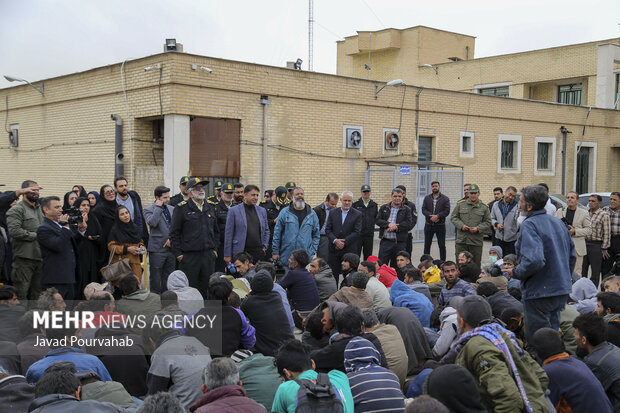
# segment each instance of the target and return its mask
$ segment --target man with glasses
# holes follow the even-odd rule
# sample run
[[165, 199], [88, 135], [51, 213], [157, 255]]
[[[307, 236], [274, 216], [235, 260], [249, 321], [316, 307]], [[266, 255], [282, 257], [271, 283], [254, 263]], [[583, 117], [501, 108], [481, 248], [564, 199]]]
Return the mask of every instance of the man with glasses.
[[191, 286], [198, 289], [204, 297], [206, 297], [209, 281], [209, 276], [215, 271], [215, 263], [220, 240], [214, 207], [205, 201], [205, 187], [209, 181], [193, 178], [186, 183], [190, 199], [182, 202], [174, 209], [170, 231], [171, 250], [179, 262], [179, 269], [185, 273]]

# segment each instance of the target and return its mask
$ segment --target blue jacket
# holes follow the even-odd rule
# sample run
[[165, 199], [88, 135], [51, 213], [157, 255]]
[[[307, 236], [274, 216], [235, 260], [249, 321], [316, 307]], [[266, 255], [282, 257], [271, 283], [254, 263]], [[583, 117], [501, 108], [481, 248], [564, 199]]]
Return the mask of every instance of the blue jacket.
[[[247, 233], [247, 219], [243, 202], [230, 208], [227, 214], [223, 249], [224, 257], [231, 257], [237, 253], [245, 250], [245, 244]], [[269, 243], [270, 233], [265, 208], [254, 206], [260, 222], [260, 229], [261, 243], [266, 250]]]
[[573, 241], [566, 227], [562, 221], [552, 216], [546, 214], [546, 210], [538, 210], [531, 213], [521, 224], [516, 244], [516, 249], [519, 265], [513, 272], [514, 277], [521, 281], [522, 299], [533, 299], [563, 295], [569, 295], [572, 287], [571, 276], [576, 260], [576, 255]]
[[419, 320], [422, 326], [429, 328], [430, 326], [430, 317], [433, 310], [433, 305], [424, 294], [418, 292], [410, 289], [406, 284], [399, 280], [395, 280], [391, 287], [390, 294], [390, 299], [395, 307], [404, 307], [410, 309]]
[[313, 257], [317, 250], [320, 237], [320, 231], [318, 218], [315, 212], [306, 204], [308, 214], [304, 219], [300, 228], [298, 218], [290, 210], [290, 205], [281, 210], [274, 229], [273, 243], [272, 247], [274, 255], [280, 255], [280, 259], [283, 265], [288, 266], [288, 259], [294, 250], [299, 249], [304, 249], [310, 257]]
[[36, 362], [30, 366], [26, 374], [26, 378], [29, 383], [36, 383], [42, 378], [47, 367], [57, 361], [70, 361], [74, 363], [78, 371], [85, 370], [90, 370], [96, 373], [100, 376], [102, 381], [112, 381], [110, 374], [99, 358], [93, 355], [84, 353], [81, 349], [73, 347], [61, 347], [50, 350], [44, 358]]

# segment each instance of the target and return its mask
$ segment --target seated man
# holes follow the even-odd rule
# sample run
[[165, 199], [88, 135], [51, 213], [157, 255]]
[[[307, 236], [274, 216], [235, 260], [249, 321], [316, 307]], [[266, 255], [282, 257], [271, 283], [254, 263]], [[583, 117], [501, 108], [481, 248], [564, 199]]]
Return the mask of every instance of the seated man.
[[597, 288], [589, 278], [582, 277], [573, 283], [571, 292], [569, 296], [571, 301], [570, 305], [574, 307], [580, 314], [592, 313], [596, 310], [597, 302]]
[[[149, 318], [156, 314], [161, 309], [160, 296], [151, 292], [147, 289], [140, 289], [139, 280], [132, 274], [127, 274], [119, 282], [119, 287], [122, 294], [122, 298], [116, 302], [116, 311], [129, 316], [137, 316], [141, 315]], [[131, 331], [138, 333], [141, 331], [135, 327]]]
[[490, 282], [483, 282], [478, 285], [477, 294], [486, 299], [491, 306], [494, 318], [499, 318], [504, 310], [507, 308], [517, 308], [523, 311], [523, 306], [521, 302], [517, 300], [505, 291], [500, 291], [496, 285]]
[[[271, 408], [271, 412], [294, 413], [297, 407], [297, 397], [300, 387], [300, 383], [305, 384], [309, 381], [320, 381], [325, 380], [324, 376], [319, 377], [318, 373], [315, 370], [315, 363], [308, 353], [306, 346], [295, 340], [291, 340], [281, 346], [276, 356], [276, 366], [280, 375], [284, 381], [278, 388]], [[333, 402], [342, 404], [345, 413], [354, 413], [354, 403], [347, 377], [344, 372], [336, 370], [331, 370], [326, 374], [329, 384], [333, 388], [337, 401], [330, 397]]]
[[405, 411], [404, 397], [398, 377], [391, 371], [379, 365], [380, 354], [369, 340], [359, 337], [354, 337], [347, 345], [344, 353], [346, 370], [354, 402], [356, 412], [389, 411]]
[[412, 290], [422, 294], [426, 296], [430, 301], [432, 298], [429, 287], [424, 281], [424, 277], [422, 273], [419, 269], [415, 268], [410, 268], [403, 271], [404, 277], [404, 283]]
[[341, 264], [342, 276], [342, 280], [340, 284], [340, 289], [344, 286], [350, 286], [350, 275], [357, 270], [359, 266], [360, 260], [359, 256], [354, 253], [350, 252], [344, 254], [342, 258]]
[[254, 265], [252, 262], [252, 257], [249, 253], [245, 252], [239, 252], [232, 257], [232, 261], [234, 266], [235, 266], [236, 272], [235, 276], [243, 277], [249, 281], [250, 283], [256, 272], [255, 271]]
[[309, 269], [310, 272], [313, 276], [319, 292], [320, 302], [325, 301], [330, 296], [337, 291], [337, 284], [332, 271], [328, 264], [323, 258], [318, 257], [310, 262]]
[[187, 314], [191, 314], [200, 310], [204, 305], [204, 299], [198, 289], [189, 286], [189, 281], [185, 273], [180, 270], [175, 270], [168, 277], [166, 284], [168, 290], [174, 292], [176, 296], [179, 308]]
[[30, 405], [34, 398], [34, 386], [27, 383], [26, 379], [21, 375], [9, 373], [0, 368], [0, 400], [2, 400], [3, 405], [1, 410], [8, 412], [27, 412]]
[[231, 357], [239, 369], [239, 379], [249, 398], [264, 406], [267, 409], [271, 409], [276, 391], [282, 381], [275, 366], [275, 358], [270, 356], [265, 356], [259, 353], [254, 353], [249, 350], [237, 350]]
[[349, 276], [351, 287], [343, 287], [328, 298], [329, 301], [336, 301], [362, 308], [373, 308], [374, 303], [372, 297], [365, 291], [369, 278], [367, 273], [360, 271], [356, 271]]
[[575, 330], [574, 334], [579, 348], [587, 352], [584, 361], [601, 383], [615, 411], [620, 411], [620, 349], [612, 344], [605, 341], [605, 324], [603, 319], [594, 313], [579, 315], [573, 323]]
[[226, 357], [214, 359], [203, 369], [201, 390], [204, 394], [191, 406], [190, 411], [197, 413], [217, 413], [225, 411], [233, 411], [242, 413], [267, 412], [264, 407], [248, 397], [239, 378], [239, 370], [234, 361]]
[[55, 287], [50, 287], [42, 292], [37, 301], [37, 309], [45, 311], [62, 311], [66, 309], [66, 304], [63, 298]]
[[17, 352], [18, 352], [21, 364], [21, 374], [25, 375], [29, 367], [34, 363], [44, 358], [50, 350], [49, 346], [40, 344], [45, 337], [39, 328], [34, 328], [34, 310], [29, 310], [16, 322], [19, 329], [22, 339], [17, 345]]
[[420, 321], [424, 327], [430, 327], [430, 316], [433, 310], [433, 305], [429, 299], [423, 294], [411, 289], [400, 280], [395, 280], [390, 291], [390, 298], [394, 307], [404, 307], [410, 309]]
[[160, 312], [148, 320], [142, 332], [144, 343], [152, 351], [151, 362], [147, 377], [148, 394], [151, 395], [160, 392], [172, 392], [178, 399], [187, 410], [201, 395], [201, 375], [203, 367], [211, 362], [210, 350], [194, 337], [179, 335], [178, 331], [168, 326], [165, 320], [166, 312]]
[[396, 256], [396, 263], [397, 269], [396, 267], [397, 276], [400, 281], [404, 281], [404, 270], [414, 268], [414, 267], [411, 263], [411, 257], [409, 253], [405, 251], [399, 251]]
[[457, 267], [455, 263], [451, 261], [446, 261], [443, 266], [442, 270], [446, 283], [442, 289], [438, 299], [439, 305], [447, 305], [450, 299], [455, 296], [459, 296], [464, 297], [470, 295], [476, 295], [476, 292], [472, 286], [467, 282], [459, 278]]
[[438, 307], [433, 311], [439, 311], [439, 336], [432, 349], [433, 357], [438, 360], [442, 358], [450, 349], [453, 343], [458, 340], [458, 332], [457, 313], [456, 308], [449, 305], [444, 307]]
[[488, 262], [492, 264], [495, 264], [501, 267], [502, 267], [504, 262], [503, 259], [503, 251], [501, 247], [497, 245], [490, 247]]
[[[279, 283], [276, 282], [277, 275], [275, 265], [269, 262], [259, 261], [255, 267], [255, 271], [266, 270], [271, 276], [274, 282], [273, 285], [273, 291], [277, 292], [280, 295], [285, 312], [290, 326], [291, 332], [294, 332], [295, 328], [290, 305], [286, 292]], [[331, 277], [331, 271], [330, 274]]]
[[455, 364], [463, 366], [472, 373], [478, 385], [483, 405], [490, 411], [527, 411], [542, 412], [547, 411], [545, 393], [548, 383], [548, 378], [542, 369], [521, 346], [515, 336], [499, 324], [491, 323], [492, 311], [490, 306], [481, 296], [473, 295], [459, 299], [457, 306], [457, 318], [461, 335], [454, 349], [458, 354]]
[[297, 313], [296, 325], [301, 328], [301, 320], [307, 316], [320, 302], [318, 289], [313, 277], [305, 268], [309, 263], [310, 259], [307, 252], [302, 249], [294, 250], [289, 259], [289, 271], [284, 278], [280, 281], [280, 285], [287, 291], [289, 299], [292, 303], [294, 313]]
[[382, 308], [391, 307], [392, 304], [389, 298], [389, 291], [386, 286], [377, 279], [376, 274], [376, 264], [370, 261], [364, 261], [359, 265], [358, 270], [367, 273], [369, 277], [365, 291], [373, 298], [373, 309], [377, 311]]
[[369, 256], [366, 260], [375, 263], [377, 269], [376, 272], [376, 278], [388, 288], [390, 288], [394, 280], [398, 279], [397, 274], [395, 269], [386, 265], [381, 262], [377, 256]]
[[484, 282], [489, 282], [494, 284], [499, 290], [503, 291], [507, 291], [508, 286], [508, 282], [507, 278], [503, 275], [502, 270], [497, 264], [483, 264], [481, 272], [478, 279], [475, 281], [478, 285]]
[[401, 335], [397, 328], [393, 325], [385, 324], [380, 323], [376, 314], [372, 309], [362, 309], [363, 321], [363, 328], [364, 332], [374, 334], [380, 342], [386, 357], [388, 368], [398, 377], [401, 387], [405, 382], [407, 374], [408, 358], [404, 343]]
[[558, 332], [549, 328], [542, 328], [535, 333], [533, 345], [537, 354], [543, 361], [543, 367], [549, 378], [550, 400], [558, 412], [571, 411], [575, 413], [588, 413], [592, 412], [611, 413], [612, 407], [606, 394], [601, 384], [586, 365], [578, 359], [571, 357], [565, 352], [562, 340]]
[[25, 307], [21, 306], [16, 294], [16, 290], [13, 286], [5, 285], [0, 285], [0, 341], [9, 341], [15, 343], [19, 341], [20, 337], [17, 325], [17, 321], [26, 311]]
[[602, 292], [597, 294], [597, 304], [596, 313], [603, 318], [607, 326], [606, 340], [611, 343], [617, 346], [620, 346], [620, 294], [609, 292]]
[[603, 283], [604, 291], [607, 292], [611, 292], [620, 293], [620, 276], [618, 275], [612, 275], [603, 279]]

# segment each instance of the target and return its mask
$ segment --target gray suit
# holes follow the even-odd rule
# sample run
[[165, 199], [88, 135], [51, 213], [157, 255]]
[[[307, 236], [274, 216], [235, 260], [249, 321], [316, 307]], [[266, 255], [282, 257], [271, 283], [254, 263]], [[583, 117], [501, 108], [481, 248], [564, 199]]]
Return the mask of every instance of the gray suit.
[[[170, 224], [166, 221], [163, 208], [156, 206], [154, 203], [144, 209], [144, 218], [150, 229], [148, 248], [149, 256], [150, 288], [152, 292], [160, 293], [166, 290], [167, 280], [170, 273], [175, 270], [176, 260], [169, 247], [163, 247], [169, 237]], [[171, 218], [173, 213], [174, 207], [168, 205], [167, 208]]]

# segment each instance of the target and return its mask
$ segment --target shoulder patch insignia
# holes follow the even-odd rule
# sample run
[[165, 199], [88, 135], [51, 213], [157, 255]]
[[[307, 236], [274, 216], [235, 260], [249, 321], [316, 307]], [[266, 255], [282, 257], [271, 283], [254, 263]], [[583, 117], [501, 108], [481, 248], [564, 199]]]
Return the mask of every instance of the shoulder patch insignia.
[[488, 204], [484, 203], [486, 202], [480, 201], [480, 203], [488, 207]]
[[491, 368], [490, 364], [485, 360], [484, 359], [480, 361], [480, 369], [482, 373], [489, 371]]
[[183, 201], [178, 204], [177, 205], [177, 206], [181, 206], [187, 204], [187, 201], [185, 200]]
[[463, 202], [467, 201], [467, 199], [463, 199], [459, 201], [458, 200], [457, 204], [463, 203]]

